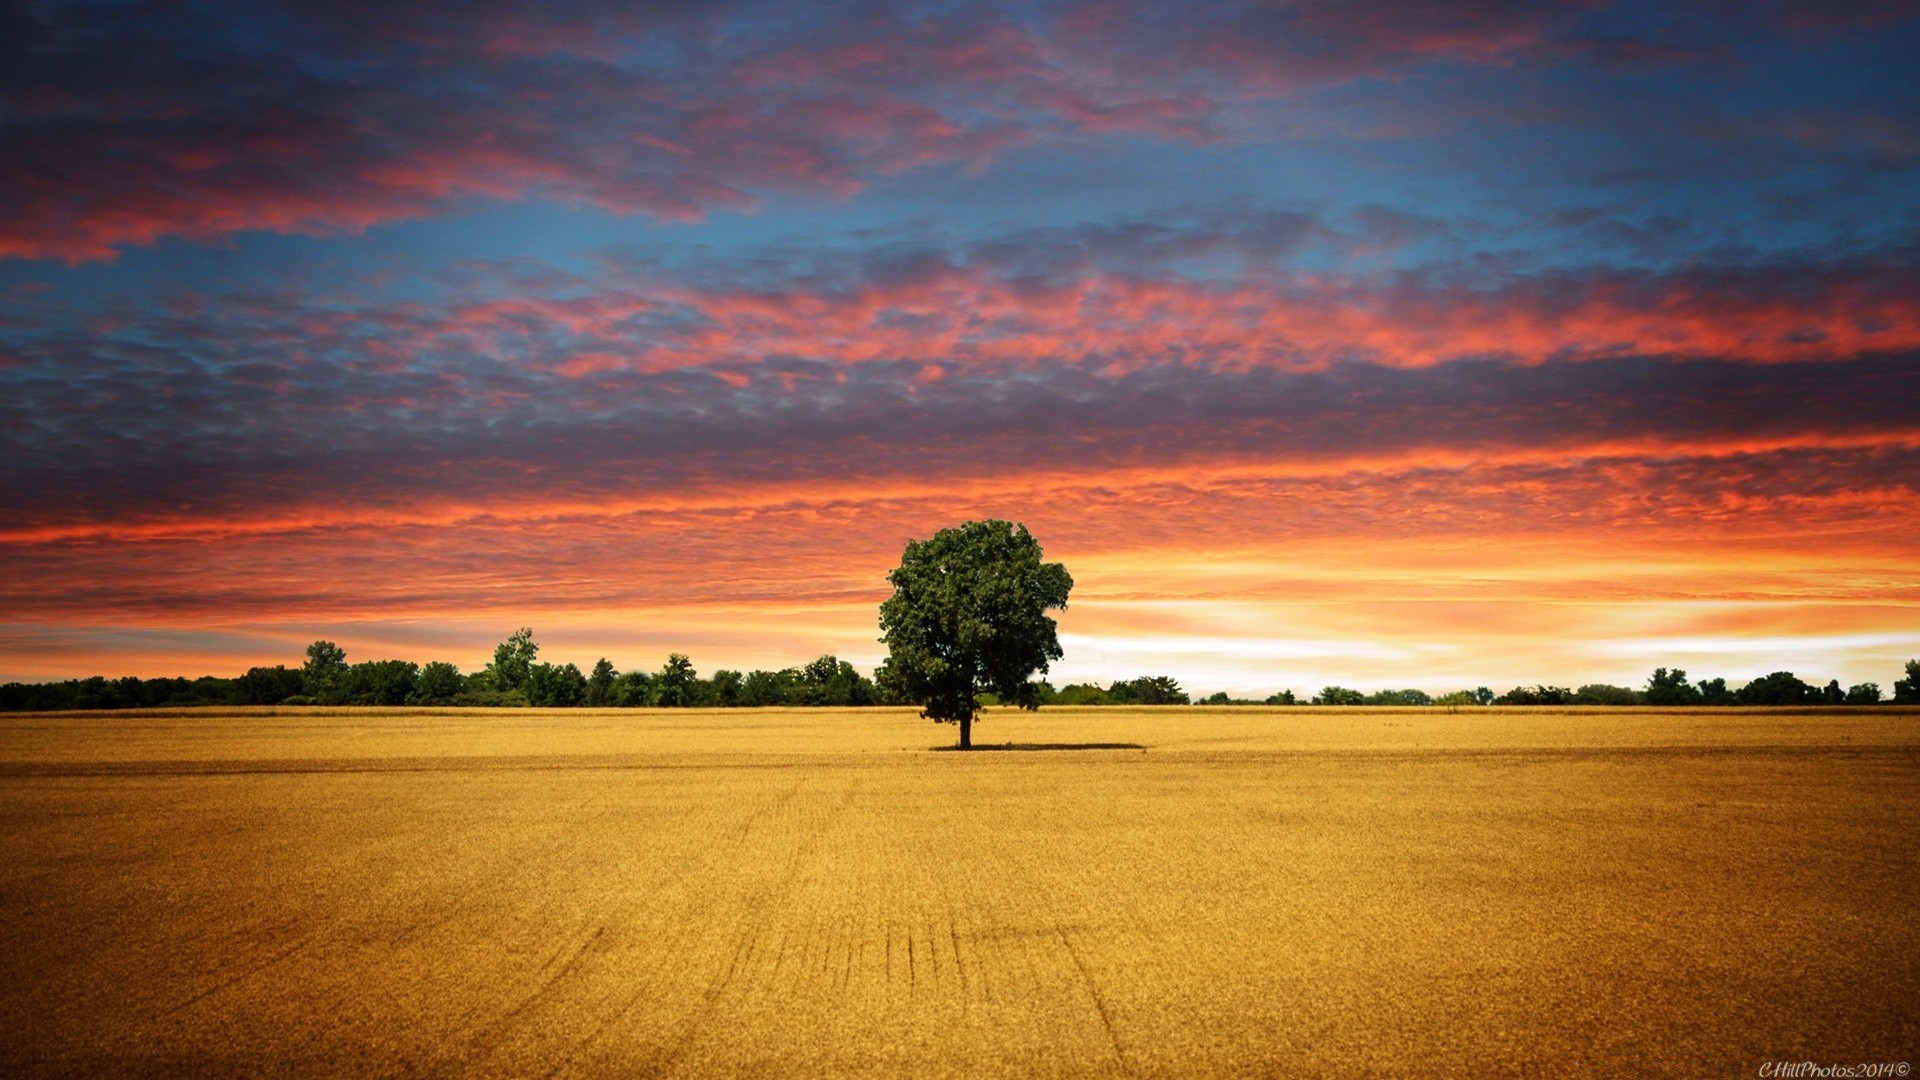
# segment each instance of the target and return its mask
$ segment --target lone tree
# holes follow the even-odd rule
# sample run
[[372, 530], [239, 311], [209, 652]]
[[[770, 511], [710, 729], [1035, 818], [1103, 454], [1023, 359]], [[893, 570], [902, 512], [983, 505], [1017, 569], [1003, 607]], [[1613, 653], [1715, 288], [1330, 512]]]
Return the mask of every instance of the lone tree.
[[979, 710], [979, 695], [992, 692], [1001, 702], [1035, 710], [1039, 703], [1038, 685], [1027, 681], [1031, 674], [1048, 671], [1048, 662], [1063, 656], [1049, 608], [1065, 608], [1073, 581], [1062, 563], [1043, 563], [1041, 547], [1023, 525], [988, 519], [938, 531], [930, 540], [908, 542], [900, 566], [887, 576], [895, 593], [880, 606], [879, 624], [890, 655], [875, 677], [891, 694], [923, 706], [922, 717], [960, 725], [960, 749], [971, 749], [970, 727]]

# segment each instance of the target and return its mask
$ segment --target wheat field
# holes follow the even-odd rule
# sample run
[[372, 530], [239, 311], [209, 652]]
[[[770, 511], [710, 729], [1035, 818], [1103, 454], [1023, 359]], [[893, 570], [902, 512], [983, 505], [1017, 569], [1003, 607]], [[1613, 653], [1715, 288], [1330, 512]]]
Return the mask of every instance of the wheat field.
[[903, 710], [637, 711], [245, 710], [0, 717], [0, 1070], [9, 1075], [1212, 1075], [1751, 1075], [1767, 1060], [1911, 1061], [1920, 1038], [1920, 710], [1096, 709], [991, 712], [974, 730], [984, 752], [937, 753], [954, 735]]

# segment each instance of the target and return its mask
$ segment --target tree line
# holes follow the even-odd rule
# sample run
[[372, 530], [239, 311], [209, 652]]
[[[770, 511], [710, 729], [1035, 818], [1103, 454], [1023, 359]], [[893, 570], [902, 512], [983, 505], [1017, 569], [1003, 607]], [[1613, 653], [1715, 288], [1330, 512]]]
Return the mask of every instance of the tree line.
[[[1436, 697], [1418, 689], [1386, 690], [1369, 693], [1337, 686], [1325, 687], [1309, 704], [1345, 706], [1408, 706], [1511, 705], [1534, 706], [1646, 706], [1669, 707], [1706, 706], [1870, 705], [1884, 703], [1882, 688], [1872, 681], [1844, 688], [1834, 679], [1823, 686], [1801, 680], [1790, 672], [1780, 670], [1733, 689], [1723, 677], [1689, 682], [1685, 670], [1661, 667], [1652, 672], [1642, 690], [1606, 684], [1589, 684], [1574, 688], [1545, 685], [1520, 686], [1499, 695], [1486, 687], [1457, 691]], [[1920, 704], [1920, 659], [1905, 663], [1905, 678], [1894, 681], [1892, 704]], [[1222, 693], [1203, 700], [1201, 704], [1293, 704], [1290, 691], [1285, 702], [1270, 697], [1263, 702], [1231, 699]]]
[[[36, 684], [0, 684], [0, 711], [104, 710], [215, 705], [336, 705], [541, 707], [725, 707], [902, 705], [916, 703], [881, 672], [875, 681], [831, 653], [798, 667], [743, 672], [722, 669], [702, 678], [687, 655], [673, 652], [658, 671], [619, 671], [604, 657], [584, 673], [576, 664], [542, 662], [530, 629], [521, 628], [496, 647], [491, 663], [467, 675], [452, 663], [377, 660], [349, 663], [343, 648], [327, 640], [312, 643], [301, 666], [255, 666], [236, 678], [87, 678]], [[1722, 677], [1689, 682], [1684, 670], [1657, 668], [1641, 690], [1595, 683], [1573, 688], [1542, 685], [1517, 687], [1499, 695], [1484, 687], [1435, 696], [1415, 689], [1366, 692], [1331, 685], [1303, 702], [1290, 689], [1262, 698], [1235, 698], [1223, 692], [1195, 700], [1173, 677], [1145, 676], [1107, 684], [1076, 683], [1057, 688], [1043, 679], [1032, 683], [1034, 702], [1041, 705], [1324, 705], [1351, 706], [1566, 705], [1871, 705], [1884, 701], [1880, 686], [1869, 682], [1842, 689], [1836, 680], [1821, 686], [1780, 671], [1731, 689]], [[1920, 704], [1920, 660], [1911, 660], [1892, 688], [1893, 704]], [[981, 696], [981, 705], [1010, 704], [989, 693]]]
[[673, 653], [658, 671], [619, 671], [603, 657], [586, 673], [574, 664], [542, 662], [530, 628], [521, 628], [498, 645], [490, 662], [470, 675], [445, 661], [370, 660], [351, 664], [341, 646], [323, 639], [309, 645], [302, 666], [255, 666], [236, 678], [91, 678], [39, 684], [8, 683], [0, 687], [0, 711], [94, 710], [211, 705], [336, 705], [536, 707], [663, 707], [858, 706], [886, 703], [873, 682], [830, 653], [800, 667], [744, 673], [722, 669], [703, 679], [685, 654]]

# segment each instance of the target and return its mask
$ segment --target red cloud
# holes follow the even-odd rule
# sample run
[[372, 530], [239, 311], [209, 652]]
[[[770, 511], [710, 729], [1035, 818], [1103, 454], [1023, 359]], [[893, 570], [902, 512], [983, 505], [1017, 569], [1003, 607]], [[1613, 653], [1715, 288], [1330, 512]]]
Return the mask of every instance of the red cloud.
[[1874, 267], [1728, 274], [1623, 274], [1607, 271], [1467, 284], [1398, 276], [1363, 278], [1299, 275], [1276, 281], [1203, 282], [1097, 273], [1046, 282], [1004, 276], [987, 267], [939, 264], [893, 279], [868, 279], [831, 289], [658, 287], [561, 300], [494, 301], [452, 309], [443, 323], [419, 329], [422, 347], [437, 335], [533, 334], [551, 325], [601, 345], [620, 343], [640, 370], [661, 371], [793, 356], [843, 363], [901, 361], [1023, 365], [1105, 363], [1119, 370], [1172, 362], [1227, 369], [1270, 366], [1307, 371], [1345, 360], [1415, 368], [1480, 356], [1539, 363], [1552, 359], [1644, 355], [1779, 362], [1831, 359], [1920, 348], [1920, 285], [1912, 270]]

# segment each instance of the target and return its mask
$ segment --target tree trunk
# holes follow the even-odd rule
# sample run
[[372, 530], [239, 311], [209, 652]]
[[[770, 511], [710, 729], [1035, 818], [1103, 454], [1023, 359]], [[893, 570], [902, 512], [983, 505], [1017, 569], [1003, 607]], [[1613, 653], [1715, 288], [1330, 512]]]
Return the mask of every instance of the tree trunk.
[[966, 750], [971, 749], [970, 730], [972, 719], [971, 714], [960, 719], [960, 736], [959, 749]]

